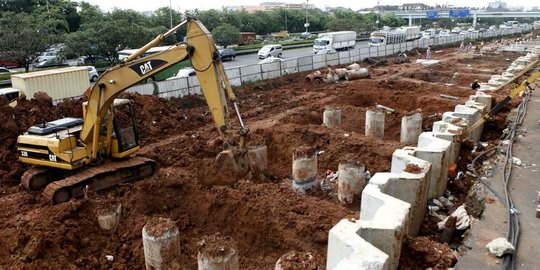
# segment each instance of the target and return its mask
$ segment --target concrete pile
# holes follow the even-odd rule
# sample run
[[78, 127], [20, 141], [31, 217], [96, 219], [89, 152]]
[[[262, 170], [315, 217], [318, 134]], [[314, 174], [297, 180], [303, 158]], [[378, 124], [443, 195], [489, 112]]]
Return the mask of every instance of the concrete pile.
[[367, 68], [361, 68], [359, 64], [354, 63], [344, 68], [335, 68], [337, 69], [328, 68], [322, 72], [318, 70], [309, 74], [304, 78], [308, 81], [312, 81], [328, 83], [333, 83], [337, 82], [341, 80], [354, 80], [364, 78], [369, 78], [369, 73]]

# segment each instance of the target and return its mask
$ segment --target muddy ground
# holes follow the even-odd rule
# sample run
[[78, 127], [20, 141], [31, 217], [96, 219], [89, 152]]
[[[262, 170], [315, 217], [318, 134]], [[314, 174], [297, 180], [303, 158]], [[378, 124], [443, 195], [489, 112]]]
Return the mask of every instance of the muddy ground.
[[[391, 156], [395, 149], [404, 147], [399, 141], [401, 116], [420, 110], [424, 116], [424, 130], [430, 130], [433, 122], [439, 120], [443, 112], [452, 111], [455, 105], [464, 103], [473, 92], [468, 86], [475, 78], [486, 81], [491, 74], [497, 74], [521, 53], [464, 54], [452, 47], [433, 53], [432, 59], [444, 60], [441, 64], [427, 67], [412, 63], [374, 67], [368, 67], [372, 78], [333, 84], [310, 83], [304, 80], [305, 73], [288, 75], [278, 79], [244, 85], [237, 89], [239, 104], [246, 124], [251, 130], [251, 143], [256, 144], [265, 143], [268, 148], [269, 180], [256, 182], [243, 180], [232, 186], [208, 186], [199, 182], [197, 175], [206, 169], [221, 148], [216, 129], [203, 97], [195, 96], [168, 100], [134, 94], [125, 95], [136, 103], [141, 134], [142, 150], [137, 154], [158, 160], [162, 167], [158, 176], [134, 183], [130, 183], [63, 204], [52, 206], [38, 193], [29, 192], [19, 186], [19, 179], [26, 166], [18, 162], [15, 149], [16, 137], [33, 124], [68, 116], [81, 117], [81, 101], [69, 100], [54, 107], [45, 95], [29, 100], [20, 100], [15, 108], [0, 104], [0, 198], [0, 268], [15, 269], [29, 268], [82, 269], [106, 268], [123, 269], [143, 269], [144, 265], [141, 231], [147, 220], [154, 217], [166, 217], [175, 221], [180, 230], [182, 261], [187, 269], [195, 269], [197, 245], [203, 238], [218, 233], [236, 240], [239, 249], [240, 263], [242, 269], [271, 269], [280, 257], [289, 252], [310, 252], [319, 266], [325, 266], [328, 231], [341, 219], [359, 217], [359, 202], [346, 206], [339, 203], [335, 187], [309, 195], [299, 195], [292, 191], [290, 182], [292, 153], [296, 147], [307, 146], [322, 151], [318, 159], [319, 179], [323, 179], [327, 170], [336, 171], [341, 156], [352, 155], [372, 173], [390, 170]], [[451, 251], [446, 244], [438, 244], [436, 234], [425, 228], [421, 233], [425, 238], [407, 239], [403, 254], [412, 260], [402, 260], [402, 269], [434, 267], [434, 255], [425, 246], [435, 246], [434, 251], [443, 250], [442, 261], [447, 262]], [[386, 115], [385, 138], [380, 140], [363, 136], [366, 109], [378, 104], [396, 109], [395, 113]], [[103, 204], [121, 201], [123, 208], [121, 223], [113, 233], [102, 230], [97, 223], [96, 212]], [[321, 127], [323, 111], [326, 106], [342, 108], [342, 125], [338, 130]], [[496, 122], [487, 124], [484, 134], [489, 139], [496, 138], [504, 126]], [[438, 94], [457, 96], [459, 100], [443, 99]], [[496, 93], [494, 98], [500, 102], [506, 93]], [[453, 192], [466, 192], [467, 184]], [[113, 261], [107, 261], [105, 255], [114, 255]]]

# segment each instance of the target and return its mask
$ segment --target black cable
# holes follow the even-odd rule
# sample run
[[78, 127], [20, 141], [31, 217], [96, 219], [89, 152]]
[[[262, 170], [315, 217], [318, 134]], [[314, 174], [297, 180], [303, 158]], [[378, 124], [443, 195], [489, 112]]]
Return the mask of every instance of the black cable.
[[[507, 238], [509, 242], [511, 242], [515, 249], [514, 254], [511, 254], [504, 257], [501, 269], [508, 269], [511, 264], [511, 269], [515, 269], [516, 260], [515, 255], [517, 252], [517, 246], [519, 242], [520, 230], [520, 225], [518, 213], [514, 206], [514, 203], [509, 193], [509, 186], [511, 178], [513, 158], [512, 160], [513, 148], [513, 144], [518, 126], [521, 126], [525, 116], [529, 100], [530, 100], [530, 92], [526, 90], [525, 96], [522, 102], [518, 107], [516, 118], [506, 135], [501, 136], [500, 140], [498, 145], [482, 152], [476, 157], [472, 161], [467, 168], [483, 183], [501, 202], [505, 203], [508, 213], [508, 223]], [[497, 150], [501, 148], [505, 139], [509, 141], [506, 151], [502, 176], [504, 191], [504, 198], [500, 193], [495, 190], [479, 177], [475, 169], [475, 165], [479, 159], [489, 154], [493, 154]]]

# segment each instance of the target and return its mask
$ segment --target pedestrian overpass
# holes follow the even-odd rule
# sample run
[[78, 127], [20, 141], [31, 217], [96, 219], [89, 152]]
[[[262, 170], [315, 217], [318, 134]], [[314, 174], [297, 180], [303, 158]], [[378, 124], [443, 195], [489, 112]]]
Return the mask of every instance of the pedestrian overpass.
[[450, 12], [436, 12], [437, 16], [428, 16], [429, 10], [422, 13], [395, 13], [395, 16], [410, 20], [409, 21], [409, 26], [412, 26], [413, 19], [426, 19], [449, 18], [473, 18], [473, 26], [476, 27], [478, 18], [540, 18], [540, 12], [506, 12], [486, 11], [470, 10], [470, 16], [464, 17], [454, 17], [450, 16]]

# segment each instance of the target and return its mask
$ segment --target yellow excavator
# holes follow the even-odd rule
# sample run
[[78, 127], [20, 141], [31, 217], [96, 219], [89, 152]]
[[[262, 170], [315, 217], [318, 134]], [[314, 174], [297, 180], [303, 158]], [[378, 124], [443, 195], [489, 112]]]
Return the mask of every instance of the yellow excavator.
[[[250, 169], [246, 146], [249, 129], [244, 125], [236, 102], [236, 98], [226, 75], [220, 56], [210, 33], [200, 21], [190, 18], [157, 37], [136, 52], [102, 74], [92, 88], [87, 91], [88, 101], [83, 103], [83, 119], [75, 118], [66, 118], [30, 127], [26, 133], [18, 137], [19, 161], [35, 166], [24, 173], [21, 179], [22, 185], [31, 190], [35, 191], [44, 189], [43, 194], [55, 204], [68, 201], [72, 198], [82, 196], [88, 191], [96, 191], [116, 185], [123, 182], [137, 180], [149, 177], [157, 173], [159, 166], [154, 160], [141, 157], [129, 157], [139, 149], [138, 139], [139, 135], [134, 116], [129, 100], [116, 98], [130, 87], [153, 76], [179, 62], [190, 59], [215, 123], [222, 138], [224, 150], [215, 159], [213, 172], [239, 178], [245, 176]], [[143, 57], [139, 57], [183, 26], [187, 25], [187, 43], [179, 43], [165, 51]], [[227, 102], [231, 102], [238, 119], [239, 127], [233, 128], [229, 114]]]

